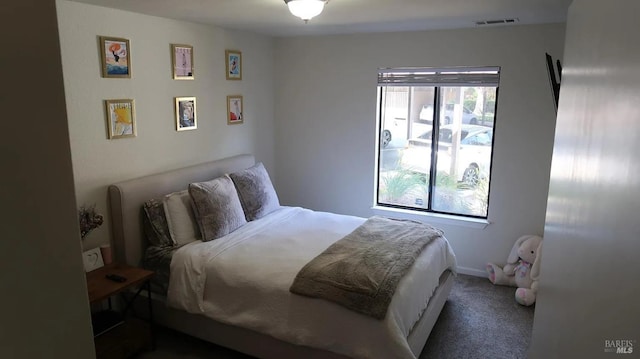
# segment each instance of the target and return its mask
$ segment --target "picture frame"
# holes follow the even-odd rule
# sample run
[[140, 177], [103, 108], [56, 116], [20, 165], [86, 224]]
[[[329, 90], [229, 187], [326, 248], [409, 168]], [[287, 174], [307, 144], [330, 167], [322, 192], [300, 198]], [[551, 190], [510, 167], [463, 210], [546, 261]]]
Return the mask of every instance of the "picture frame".
[[123, 38], [100, 36], [99, 38], [101, 62], [102, 74], [102, 78], [131, 78], [131, 72], [130, 43], [128, 39]]
[[239, 95], [231, 95], [227, 97], [227, 121], [229, 125], [234, 124], [238, 124], [243, 123], [244, 119], [243, 112], [243, 96]]
[[176, 129], [178, 131], [192, 130], [197, 129], [197, 116], [196, 97], [175, 97], [175, 107]]
[[226, 74], [226, 80], [242, 80], [242, 56], [241, 51], [235, 50], [225, 50]]
[[104, 266], [104, 262], [101, 253], [100, 249], [101, 248], [97, 247], [90, 250], [83, 252], [83, 260], [84, 268], [85, 272], [90, 272], [96, 269], [100, 268]]
[[194, 53], [193, 46], [181, 44], [171, 44], [172, 64], [172, 69], [173, 79], [178, 80], [194, 80]]
[[135, 101], [132, 99], [110, 99], [104, 101], [106, 114], [106, 121], [108, 129], [108, 139], [115, 139], [135, 137], [137, 136], [135, 113]]

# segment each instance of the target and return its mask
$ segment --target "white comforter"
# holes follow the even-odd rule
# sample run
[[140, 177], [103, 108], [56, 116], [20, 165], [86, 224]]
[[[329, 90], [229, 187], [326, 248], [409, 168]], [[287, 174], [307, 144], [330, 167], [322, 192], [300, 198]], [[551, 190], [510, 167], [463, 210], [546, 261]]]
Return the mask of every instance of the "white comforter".
[[173, 256], [168, 294], [168, 306], [209, 317], [217, 321], [254, 330], [291, 343], [324, 349], [355, 358], [415, 358], [406, 338], [428, 304], [428, 300], [437, 286], [440, 275], [447, 267], [455, 271], [455, 257], [447, 241], [443, 238], [432, 241], [424, 250], [412, 268], [400, 283], [384, 320], [379, 320], [353, 312], [336, 304], [324, 300], [305, 297], [290, 293], [289, 288], [298, 271], [308, 262], [325, 249], [364, 222], [364, 218], [320, 212], [294, 207], [284, 207], [258, 220], [250, 222], [227, 236], [208, 242], [194, 242], [178, 250]]

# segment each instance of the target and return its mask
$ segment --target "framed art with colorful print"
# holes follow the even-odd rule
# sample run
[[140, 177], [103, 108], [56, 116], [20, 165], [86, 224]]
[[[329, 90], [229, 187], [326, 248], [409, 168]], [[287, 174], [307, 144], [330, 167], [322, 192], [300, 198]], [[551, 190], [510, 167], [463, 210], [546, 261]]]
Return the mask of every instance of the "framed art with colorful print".
[[196, 102], [196, 97], [175, 97], [175, 104], [176, 128], [177, 131], [192, 130], [197, 129]]
[[173, 75], [173, 79], [180, 80], [194, 80], [194, 61], [193, 46], [176, 44], [171, 44], [172, 61]]
[[130, 44], [128, 39], [111, 37], [100, 36], [99, 38], [101, 55], [102, 77], [107, 78], [131, 78], [131, 73]]
[[242, 80], [242, 55], [240, 51], [234, 50], [225, 50], [226, 60], [226, 80]]
[[105, 100], [105, 105], [109, 139], [114, 139], [132, 137], [136, 137], [135, 109], [134, 100], [132, 99], [114, 99], [110, 100]]
[[238, 124], [243, 123], [244, 118], [243, 115], [243, 97], [240, 95], [232, 95], [227, 97], [227, 116], [228, 124]]

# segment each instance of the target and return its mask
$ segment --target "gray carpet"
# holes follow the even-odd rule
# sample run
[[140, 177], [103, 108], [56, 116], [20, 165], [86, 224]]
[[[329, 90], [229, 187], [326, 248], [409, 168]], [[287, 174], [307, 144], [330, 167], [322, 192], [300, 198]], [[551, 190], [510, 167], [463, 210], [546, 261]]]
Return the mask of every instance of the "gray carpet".
[[441, 359], [465, 358], [470, 359], [479, 358], [508, 359], [526, 358], [533, 323], [534, 307], [525, 307], [516, 303], [514, 298], [516, 287], [493, 286], [488, 279], [458, 274], [452, 291], [434, 328], [421, 354], [420, 359], [436, 358]]
[[[515, 288], [509, 287], [494, 286], [487, 279], [463, 275], [458, 275], [450, 295], [419, 359], [456, 359], [460, 358], [471, 359], [479, 358], [508, 359], [525, 358], [531, 334], [534, 311], [533, 307], [524, 307], [517, 304], [514, 299]], [[157, 328], [157, 349], [153, 352], [146, 352], [136, 357], [136, 359], [170, 359], [174, 358], [197, 359], [211, 358], [222, 359], [252, 359], [250, 357], [165, 328]]]

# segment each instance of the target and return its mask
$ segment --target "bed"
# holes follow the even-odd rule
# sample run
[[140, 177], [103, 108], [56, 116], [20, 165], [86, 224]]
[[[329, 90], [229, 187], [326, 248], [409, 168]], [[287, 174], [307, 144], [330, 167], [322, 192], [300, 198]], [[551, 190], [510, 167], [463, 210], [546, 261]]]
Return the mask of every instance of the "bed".
[[[247, 223], [227, 235], [210, 242], [197, 241], [185, 245], [175, 252], [171, 261], [170, 291], [165, 295], [153, 294], [154, 322], [219, 345], [260, 358], [418, 358], [450, 292], [455, 274], [455, 256], [444, 236], [428, 244], [400, 282], [384, 319], [376, 319], [322, 299], [312, 298], [291, 293], [288, 287], [302, 266], [328, 246], [361, 225], [364, 218], [312, 211], [302, 208], [281, 206], [265, 216]], [[150, 199], [186, 189], [191, 183], [201, 182], [253, 167], [256, 163], [253, 156], [245, 154], [113, 184], [108, 189], [116, 260], [135, 266], [141, 265], [147, 244], [144, 234], [141, 207]], [[295, 231], [304, 231], [304, 240], [296, 239]]]

